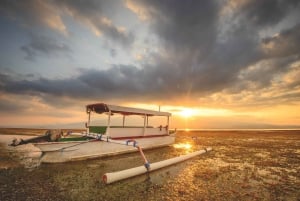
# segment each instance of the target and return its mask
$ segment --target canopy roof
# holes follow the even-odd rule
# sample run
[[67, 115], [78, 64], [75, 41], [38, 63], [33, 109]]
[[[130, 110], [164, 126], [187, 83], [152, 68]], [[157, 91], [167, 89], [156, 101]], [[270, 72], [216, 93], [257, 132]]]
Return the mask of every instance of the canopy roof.
[[171, 116], [171, 113], [165, 112], [155, 111], [151, 110], [147, 110], [143, 109], [126, 107], [120, 106], [111, 105], [102, 103], [98, 103], [94, 104], [91, 104], [86, 106], [87, 113], [88, 112], [92, 111], [101, 114], [107, 112], [118, 113], [124, 115], [137, 115], [156, 116]]

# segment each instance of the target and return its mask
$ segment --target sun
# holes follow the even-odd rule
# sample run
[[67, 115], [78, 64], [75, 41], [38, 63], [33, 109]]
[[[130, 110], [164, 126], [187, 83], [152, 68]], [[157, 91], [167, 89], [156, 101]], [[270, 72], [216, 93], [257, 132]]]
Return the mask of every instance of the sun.
[[195, 111], [192, 109], [185, 109], [181, 110], [179, 114], [183, 117], [185, 118], [189, 118], [195, 115], [196, 111]]

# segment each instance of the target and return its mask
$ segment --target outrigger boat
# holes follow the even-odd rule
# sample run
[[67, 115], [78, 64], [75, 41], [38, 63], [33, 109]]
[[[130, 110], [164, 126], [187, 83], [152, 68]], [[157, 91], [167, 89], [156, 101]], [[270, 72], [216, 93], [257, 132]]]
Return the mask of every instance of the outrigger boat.
[[[180, 156], [150, 164], [143, 152], [144, 149], [151, 149], [170, 145], [174, 143], [176, 131], [172, 134], [169, 129], [169, 122], [171, 113], [165, 112], [141, 109], [117, 106], [101, 103], [86, 105], [86, 111], [88, 115], [88, 121], [86, 124], [86, 132], [80, 133], [71, 133], [66, 137], [61, 137], [62, 132], [55, 132], [47, 131], [45, 135], [21, 141], [14, 140], [11, 146], [16, 146], [24, 144], [31, 143], [41, 151], [41, 162], [48, 163], [55, 163], [87, 159], [120, 154], [139, 151], [144, 161], [144, 165], [137, 167], [115, 172], [105, 173], [102, 178], [103, 182], [107, 184], [146, 173], [168, 166], [184, 161], [212, 150], [210, 147]], [[92, 125], [91, 117], [93, 113], [107, 115], [107, 126]], [[125, 126], [126, 117], [136, 115], [143, 117], [143, 126]], [[154, 116], [166, 117], [166, 126], [162, 126], [154, 127], [149, 125], [149, 118]], [[111, 125], [111, 119], [113, 115], [122, 115], [122, 126], [115, 126]]]
[[[169, 129], [169, 125], [171, 113], [164, 112], [119, 106], [102, 103], [98, 103], [94, 104], [86, 105], [86, 111], [88, 115], [88, 120], [86, 124], [86, 131], [82, 133], [72, 133], [68, 136], [55, 139], [55, 143], [49, 139], [51, 138], [49, 131], [44, 137], [39, 137], [25, 141], [19, 144], [31, 143], [40, 149], [42, 153], [41, 162], [48, 163], [55, 163], [73, 161], [107, 156], [139, 151], [142, 153], [142, 149], [151, 149], [170, 145], [174, 143], [175, 139], [175, 133], [171, 133]], [[143, 126], [126, 126], [126, 119], [134, 115], [139, 116], [143, 118]], [[92, 117], [94, 114], [107, 115], [107, 125], [103, 126], [93, 125]], [[154, 127], [149, 125], [149, 119], [157, 116], [165, 118], [166, 122], [165, 126]], [[122, 125], [112, 125], [112, 118], [116, 116], [122, 117]], [[44, 140], [45, 142], [40, 142]]]

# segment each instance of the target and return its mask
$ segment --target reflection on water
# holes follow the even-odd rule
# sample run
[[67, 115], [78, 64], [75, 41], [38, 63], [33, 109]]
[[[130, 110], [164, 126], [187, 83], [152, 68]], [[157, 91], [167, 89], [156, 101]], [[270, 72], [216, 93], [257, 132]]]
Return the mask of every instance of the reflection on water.
[[192, 148], [192, 145], [188, 143], [176, 143], [178, 144], [174, 144], [173, 147], [177, 149], [187, 149], [188, 150]]

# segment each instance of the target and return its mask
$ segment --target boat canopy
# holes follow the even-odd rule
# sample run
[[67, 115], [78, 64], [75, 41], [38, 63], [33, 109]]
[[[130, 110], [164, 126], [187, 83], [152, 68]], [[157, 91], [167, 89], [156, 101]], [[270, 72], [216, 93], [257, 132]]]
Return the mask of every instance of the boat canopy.
[[114, 113], [118, 113], [124, 115], [137, 115], [156, 116], [171, 116], [171, 113], [165, 112], [156, 111], [152, 110], [147, 110], [143, 109], [126, 107], [120, 106], [111, 105], [103, 103], [97, 103], [95, 104], [91, 104], [86, 106], [86, 109], [87, 113], [92, 112], [90, 111], [100, 114], [108, 112]]

